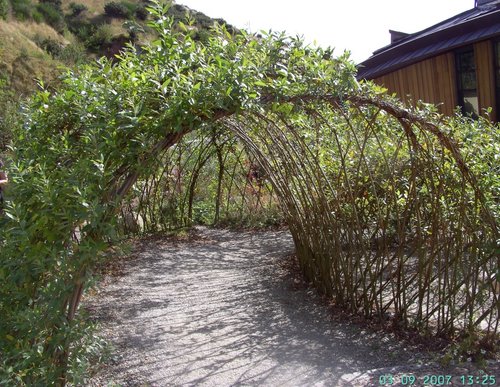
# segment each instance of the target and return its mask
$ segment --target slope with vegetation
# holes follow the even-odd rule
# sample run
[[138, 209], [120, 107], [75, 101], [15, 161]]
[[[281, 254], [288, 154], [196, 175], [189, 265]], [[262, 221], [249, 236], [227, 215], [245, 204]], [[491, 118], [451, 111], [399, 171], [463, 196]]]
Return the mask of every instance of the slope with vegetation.
[[[147, 26], [148, 13], [147, 8], [148, 2], [134, 1], [103, 1], [83, 0], [79, 2], [55, 0], [43, 0], [36, 2], [29, 0], [1, 0], [0, 7], [1, 32], [4, 44], [0, 58], [5, 79], [14, 60], [20, 56], [43, 59], [40, 51], [45, 51], [56, 63], [49, 60], [45, 63], [34, 64], [35, 75], [50, 79], [50, 74], [47, 69], [54, 69], [58, 61], [68, 65], [74, 65], [89, 59], [105, 55], [112, 58], [128, 43], [140, 45], [155, 38], [155, 32]], [[170, 9], [169, 14], [177, 21], [185, 21], [186, 15], [189, 15], [190, 27], [195, 30], [198, 38], [203, 38], [215, 22], [226, 24], [222, 19], [214, 20], [201, 13], [175, 3]], [[26, 89], [30, 81], [25, 78], [22, 86]], [[227, 30], [233, 30], [230, 25]]]
[[[113, 59], [128, 43], [139, 47], [155, 39], [155, 31], [147, 26], [148, 12], [146, 8], [149, 2], [140, 0], [130, 1], [82, 0], [78, 2], [55, 0], [0, 0], [0, 145], [4, 150], [12, 123], [11, 116], [16, 114], [18, 102], [24, 99], [37, 89], [38, 82], [42, 81], [46, 87], [56, 86], [58, 77], [63, 73], [62, 68], [75, 66], [105, 56]], [[225, 23], [222, 19], [214, 20], [201, 13], [178, 4], [173, 4], [168, 13], [178, 22], [189, 16], [190, 28], [194, 30], [197, 39], [207, 39], [208, 31], [215, 22]], [[229, 31], [234, 29], [228, 25]]]

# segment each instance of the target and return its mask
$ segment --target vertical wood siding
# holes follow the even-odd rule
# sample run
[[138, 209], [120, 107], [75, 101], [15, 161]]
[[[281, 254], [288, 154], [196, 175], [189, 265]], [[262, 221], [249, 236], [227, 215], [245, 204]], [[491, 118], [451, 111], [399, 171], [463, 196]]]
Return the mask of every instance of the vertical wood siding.
[[493, 108], [491, 119], [496, 122], [497, 116], [495, 100], [495, 81], [494, 66], [493, 47], [491, 41], [483, 41], [475, 44], [474, 47], [476, 66], [479, 104], [481, 109], [485, 109], [489, 107]]
[[[391, 93], [395, 93], [406, 102], [415, 102], [419, 100], [437, 105], [440, 112], [446, 115], [451, 115], [458, 104], [455, 63], [455, 56], [453, 52], [449, 52], [419, 62], [376, 78], [375, 82], [387, 88]], [[493, 62], [493, 52], [491, 41], [482, 41], [474, 45], [475, 54], [479, 102], [481, 110], [489, 107], [493, 107], [491, 119], [496, 121], [498, 116], [495, 110], [495, 84]]]
[[417, 63], [395, 71], [375, 79], [375, 82], [382, 85], [388, 89], [391, 93], [395, 93], [399, 96], [406, 102], [415, 102], [419, 100], [429, 103], [433, 103], [439, 106], [439, 111], [444, 114], [451, 115], [457, 103], [456, 90], [454, 60], [453, 53], [446, 53]]

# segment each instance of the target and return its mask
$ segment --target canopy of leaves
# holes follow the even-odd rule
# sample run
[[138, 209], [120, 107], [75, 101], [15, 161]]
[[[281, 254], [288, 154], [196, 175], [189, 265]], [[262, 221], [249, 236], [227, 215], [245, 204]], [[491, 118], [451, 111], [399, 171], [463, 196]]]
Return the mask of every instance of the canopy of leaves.
[[[88, 278], [90, 268], [101, 258], [100, 252], [114, 237], [111, 219], [117, 202], [128, 190], [127, 179], [145, 173], [153, 167], [159, 152], [189, 131], [207, 129], [220, 118], [250, 109], [261, 109], [261, 101], [304, 93], [322, 94], [332, 90], [340, 96], [356, 85], [353, 64], [343, 59], [330, 60], [323, 50], [304, 47], [303, 42], [273, 33], [261, 39], [243, 33], [233, 37], [222, 27], [218, 27], [206, 43], [196, 42], [190, 37], [188, 27], [184, 32], [172, 33], [172, 20], [166, 16], [166, 9], [156, 8], [151, 10], [155, 19], [151, 26], [157, 30], [159, 39], [143, 49], [140, 56], [132, 48], [124, 53], [115, 64], [105, 59], [66, 75], [58, 92], [41, 91], [33, 99], [25, 115], [25, 124], [15, 135], [15, 155], [11, 165], [10, 202], [1, 228], [0, 309], [0, 345], [2, 349], [3, 377], [26, 383], [55, 380], [67, 364], [61, 361], [69, 343], [79, 339], [80, 324], [73, 319], [75, 298], [74, 289]], [[75, 346], [70, 359], [78, 354]]]

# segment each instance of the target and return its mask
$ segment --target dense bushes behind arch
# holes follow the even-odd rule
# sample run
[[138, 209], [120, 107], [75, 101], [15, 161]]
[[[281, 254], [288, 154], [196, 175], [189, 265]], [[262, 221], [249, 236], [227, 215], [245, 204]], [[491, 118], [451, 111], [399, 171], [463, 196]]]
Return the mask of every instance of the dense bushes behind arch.
[[305, 113], [298, 122], [279, 112], [273, 117], [260, 117], [249, 114], [244, 122], [230, 123], [246, 143], [253, 147], [272, 178], [286, 215], [297, 249], [297, 254], [305, 274], [319, 289], [345, 307], [369, 318], [391, 319], [396, 326], [442, 335], [453, 335], [458, 332], [479, 333], [496, 337], [498, 326], [498, 265], [497, 224], [499, 204], [498, 167], [496, 161], [500, 137], [498, 128], [485, 121], [475, 122], [460, 119], [461, 129], [477, 140], [488, 138], [481, 152], [483, 159], [466, 164], [456, 144], [444, 130], [454, 128], [457, 121], [442, 122], [439, 129], [433, 122], [439, 117], [430, 112], [408, 110], [384, 96], [346, 96], [343, 101], [327, 96], [319, 98], [306, 95], [293, 98], [296, 114]]
[[156, 172], [138, 181], [131, 193], [122, 204], [119, 217], [121, 227], [125, 233], [131, 234], [169, 231], [198, 224], [239, 227], [261, 227], [282, 225], [284, 220], [272, 187], [256, 162], [247, 152], [232, 132], [217, 127], [203, 132], [190, 133], [161, 156], [160, 167]]
[[[409, 111], [371, 84], [357, 84], [354, 64], [346, 58], [331, 58], [329, 50], [307, 47], [300, 41], [276, 34], [258, 38], [241, 33], [233, 35], [218, 26], [209, 38], [199, 43], [186, 34], [171, 32], [172, 22], [160, 6], [151, 10], [160, 38], [138, 55], [131, 47], [114, 65], [105, 59], [66, 76], [58, 92], [39, 91], [25, 112], [24, 126], [15, 132], [11, 191], [0, 230], [0, 348], [1, 380], [23, 385], [64, 383], [78, 378], [77, 367], [88, 352], [88, 332], [77, 307], [94, 269], [116, 237], [116, 215], [138, 180], [139, 185], [163, 167], [167, 151], [189, 134], [198, 140], [208, 133], [235, 133], [249, 156], [256, 159], [279, 198], [294, 238], [303, 271], [318, 287], [354, 312], [376, 317], [391, 314], [397, 323], [453, 335], [455, 330], [473, 332], [483, 328], [496, 338], [498, 327], [498, 294], [494, 292], [498, 252], [498, 167], [493, 160], [498, 153], [498, 127], [481, 120], [478, 124], [461, 118], [446, 121], [428, 109]], [[452, 136], [471, 151], [464, 160]], [[477, 138], [486, 146], [476, 146]]]

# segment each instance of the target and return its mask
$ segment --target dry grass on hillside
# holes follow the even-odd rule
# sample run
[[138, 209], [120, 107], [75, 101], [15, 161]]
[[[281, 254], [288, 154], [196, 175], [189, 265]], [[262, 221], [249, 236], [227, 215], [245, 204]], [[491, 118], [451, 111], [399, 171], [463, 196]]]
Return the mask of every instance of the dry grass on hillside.
[[[66, 14], [68, 12], [70, 3], [82, 4], [86, 6], [88, 10], [87, 11], [88, 16], [92, 17], [104, 14], [104, 5], [109, 2], [114, 1], [120, 2], [120, 0], [62, 0], [62, 6]], [[133, 3], [143, 3], [139, 0], [127, 0], [128, 2]]]
[[[69, 7], [70, 3], [82, 4], [86, 6], [88, 10], [87, 11], [88, 16], [96, 16], [104, 13], [104, 4], [109, 1], [103, 0], [62, 0], [62, 7], [65, 13], [68, 13], [70, 8]], [[113, 0], [108, 0], [111, 1]]]
[[43, 23], [27, 22], [12, 21], [8, 22], [21, 33], [25, 36], [31, 39], [38, 35], [44, 38], [49, 38], [57, 41], [64, 44], [70, 43], [61, 35], [55, 30], [47, 24]]
[[40, 39], [48, 38], [53, 39], [64, 43], [68, 43], [65, 39], [50, 27], [44, 24], [26, 23], [15, 21], [8, 22], [0, 20], [0, 73], [6, 74], [10, 82], [10, 86], [17, 91], [23, 93], [28, 93], [36, 88], [37, 79], [41, 79], [49, 81], [55, 78], [59, 71], [58, 67], [61, 63], [55, 60], [43, 50], [37, 46], [34, 40], [37, 35]]

